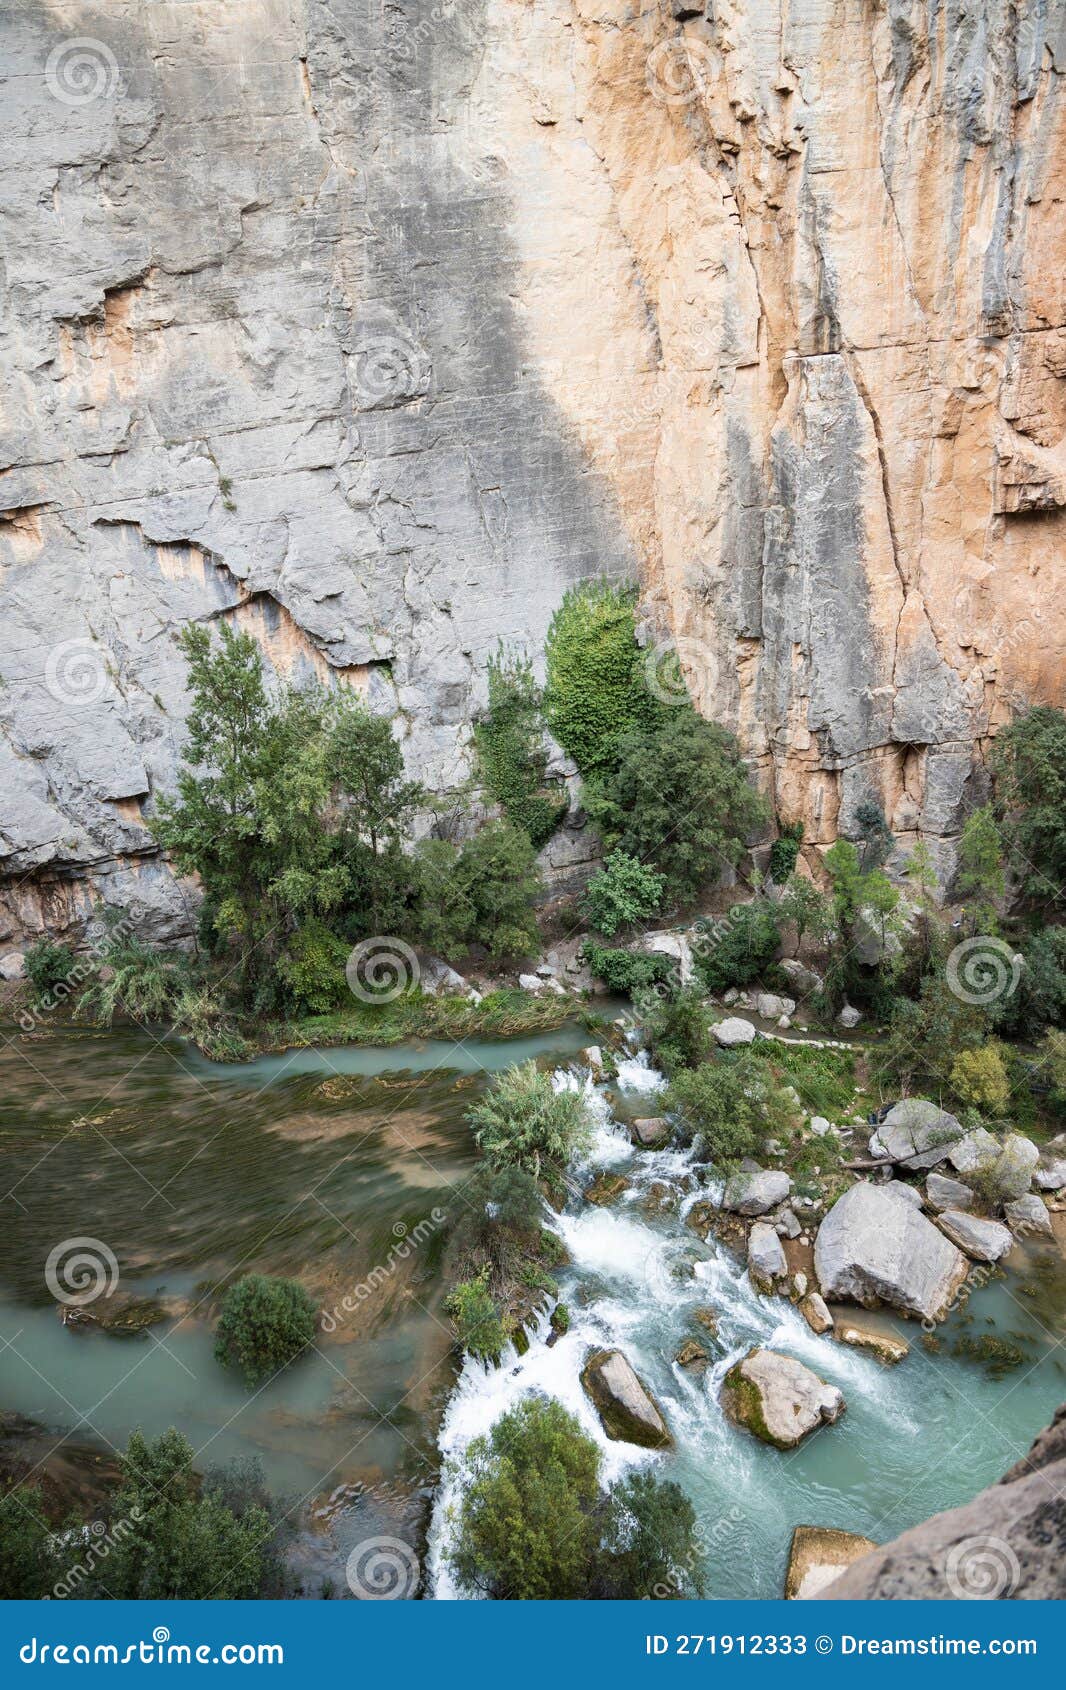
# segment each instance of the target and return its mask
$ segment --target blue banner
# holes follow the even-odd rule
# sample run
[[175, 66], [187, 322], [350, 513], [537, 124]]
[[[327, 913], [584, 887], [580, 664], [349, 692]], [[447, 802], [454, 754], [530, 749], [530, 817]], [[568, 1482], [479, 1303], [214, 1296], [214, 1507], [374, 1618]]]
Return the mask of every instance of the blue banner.
[[0, 1683], [6, 1686], [85, 1677], [124, 1681], [150, 1675], [158, 1685], [172, 1673], [263, 1678], [279, 1685], [332, 1670], [356, 1686], [371, 1672], [377, 1686], [425, 1673], [433, 1686], [500, 1682], [504, 1690], [607, 1690], [607, 1675], [618, 1675], [618, 1685], [671, 1682], [828, 1687], [870, 1681], [940, 1683], [945, 1673], [965, 1675], [966, 1685], [1038, 1684], [1062, 1671], [1063, 1605], [1049, 1602], [807, 1603], [764, 1602], [474, 1603], [372, 1602], [72, 1602], [0, 1602]]

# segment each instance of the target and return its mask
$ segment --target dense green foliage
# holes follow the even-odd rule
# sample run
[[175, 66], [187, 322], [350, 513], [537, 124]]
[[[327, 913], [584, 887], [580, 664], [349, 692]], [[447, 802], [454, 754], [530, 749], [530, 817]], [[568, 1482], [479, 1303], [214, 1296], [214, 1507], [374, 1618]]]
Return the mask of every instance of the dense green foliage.
[[489, 793], [501, 806], [510, 824], [526, 832], [535, 848], [543, 846], [568, 809], [566, 795], [546, 788], [546, 762], [540, 692], [533, 677], [531, 665], [524, 658], [507, 656], [502, 649], [495, 660], [490, 660], [488, 671], [488, 708], [475, 729], [475, 741], [482, 778]]
[[678, 1115], [685, 1137], [701, 1140], [711, 1160], [728, 1163], [759, 1153], [767, 1139], [788, 1133], [792, 1110], [767, 1061], [750, 1049], [735, 1053], [723, 1054], [695, 1069], [682, 1069], [674, 1075], [665, 1097], [665, 1108]]
[[35, 998], [39, 1003], [51, 1000], [61, 989], [69, 988], [69, 983], [75, 976], [77, 961], [70, 947], [43, 937], [28, 948], [25, 954], [25, 969]]
[[660, 1070], [670, 1077], [683, 1068], [695, 1068], [706, 1058], [709, 1046], [710, 1018], [704, 995], [698, 986], [690, 985], [667, 993], [649, 994], [646, 999], [637, 999], [643, 1022], [643, 1036]]
[[19, 1485], [0, 1501], [0, 1597], [39, 1599], [50, 1595], [100, 1600], [203, 1599], [247, 1599], [284, 1594], [279, 1513], [264, 1486], [261, 1472], [253, 1462], [211, 1472], [201, 1481], [193, 1470], [193, 1449], [173, 1428], [151, 1443], [135, 1430], [121, 1459], [119, 1485], [107, 1500], [103, 1534], [71, 1519], [56, 1525], [46, 1519], [39, 1490]]
[[476, 1278], [458, 1283], [447, 1300], [446, 1309], [453, 1318], [458, 1346], [482, 1360], [497, 1362], [507, 1342], [507, 1335], [499, 1311], [489, 1289], [489, 1273], [486, 1267]]
[[643, 990], [669, 980], [676, 967], [675, 959], [659, 954], [646, 954], [621, 948], [602, 947], [586, 939], [581, 953], [592, 974], [604, 984], [610, 992], [621, 994]]
[[966, 917], [973, 933], [995, 934], [998, 926], [998, 904], [1004, 895], [1006, 886], [1001, 836], [990, 804], [971, 812], [964, 826], [959, 847], [956, 891], [966, 904]]
[[586, 1151], [591, 1140], [591, 1128], [585, 1096], [577, 1090], [555, 1090], [550, 1076], [538, 1069], [532, 1060], [498, 1074], [485, 1096], [472, 1106], [466, 1117], [475, 1131], [475, 1139], [489, 1162], [498, 1169], [509, 1164], [526, 1169], [534, 1178], [557, 1179], [571, 1157]]
[[656, 704], [645, 684], [640, 651], [635, 641], [635, 591], [599, 580], [577, 584], [567, 591], [552, 620], [546, 642], [547, 678], [545, 709], [551, 731], [587, 779], [611, 768], [616, 760], [618, 740], [627, 732], [650, 723], [656, 712]]
[[661, 908], [665, 886], [665, 878], [623, 851], [614, 851], [606, 860], [603, 868], [589, 880], [583, 910], [593, 929], [609, 938], [614, 937], [620, 930], [652, 917]]
[[652, 725], [627, 732], [616, 742], [617, 765], [603, 773], [587, 793], [587, 808], [609, 848], [655, 866], [665, 879], [665, 899], [682, 904], [690, 903], [709, 880], [717, 880], [723, 869], [738, 865], [748, 836], [766, 820], [766, 803], [753, 788], [732, 736], [685, 705], [662, 712]]
[[785, 825], [776, 839], [772, 842], [769, 859], [769, 877], [777, 885], [785, 885], [793, 873], [797, 862], [804, 831], [803, 822]]
[[600, 1495], [598, 1448], [569, 1413], [553, 1398], [526, 1397], [498, 1421], [489, 1434], [470, 1445], [471, 1478], [463, 1496], [451, 1564], [462, 1585], [496, 1599], [529, 1600], [648, 1597], [700, 1587], [699, 1578], [687, 1570], [695, 1565], [695, 1514], [677, 1485], [660, 1483], [650, 1472], [629, 1479]]
[[22, 1484], [12, 1488], [0, 1497], [0, 1600], [35, 1600], [46, 1596], [63, 1571], [55, 1551], [52, 1527], [44, 1516], [43, 1501], [39, 1488], [31, 1484]]
[[298, 1356], [314, 1341], [316, 1326], [315, 1306], [299, 1282], [261, 1275], [248, 1275], [230, 1287], [224, 1298], [217, 1331], [216, 1357], [225, 1363], [240, 1367], [249, 1386], [268, 1380]]
[[700, 940], [696, 954], [696, 967], [701, 979], [710, 991], [717, 992], [733, 987], [743, 987], [759, 978], [774, 959], [780, 946], [781, 937], [774, 906], [760, 897], [750, 903], [735, 905], [724, 919], [700, 924]]
[[482, 944], [493, 958], [528, 954], [536, 948], [538, 937], [532, 902], [539, 890], [534, 848], [527, 834], [505, 822], [491, 823], [460, 846], [438, 838], [422, 842], [415, 854], [418, 895], [416, 927], [419, 940], [430, 950], [456, 961], [465, 956], [474, 944]]
[[993, 749], [992, 765], [996, 778], [996, 807], [1013, 868], [1027, 894], [1040, 902], [1061, 901], [1066, 880], [1066, 713], [1057, 707], [1041, 706], [1029, 711], [1000, 733]]

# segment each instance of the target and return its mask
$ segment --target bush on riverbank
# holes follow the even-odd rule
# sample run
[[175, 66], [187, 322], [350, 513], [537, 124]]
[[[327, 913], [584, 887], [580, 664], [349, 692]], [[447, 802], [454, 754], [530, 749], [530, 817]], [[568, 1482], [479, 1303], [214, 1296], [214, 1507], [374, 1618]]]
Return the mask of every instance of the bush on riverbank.
[[222, 1363], [239, 1367], [250, 1387], [274, 1376], [313, 1343], [316, 1329], [315, 1306], [299, 1282], [261, 1275], [248, 1275], [229, 1288], [225, 1295], [217, 1329], [216, 1356]]
[[775, 1079], [769, 1064], [753, 1050], [744, 1050], [736, 1053], [722, 1054], [694, 1069], [683, 1069], [675, 1074], [663, 1101], [667, 1110], [678, 1115], [685, 1141], [701, 1140], [709, 1159], [724, 1165], [762, 1152], [768, 1139], [788, 1137], [795, 1109]]

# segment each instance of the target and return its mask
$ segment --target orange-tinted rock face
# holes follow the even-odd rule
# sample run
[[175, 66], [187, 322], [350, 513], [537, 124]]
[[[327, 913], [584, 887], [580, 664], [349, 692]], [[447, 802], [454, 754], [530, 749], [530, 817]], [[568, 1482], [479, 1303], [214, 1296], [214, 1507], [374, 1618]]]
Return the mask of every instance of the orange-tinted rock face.
[[411, 772], [440, 792], [470, 776], [470, 725], [499, 639], [539, 654], [552, 612], [570, 581], [599, 572], [643, 580], [649, 638], [676, 641], [699, 708], [735, 727], [782, 815], [824, 847], [873, 793], [905, 843], [924, 833], [948, 870], [965, 803], [983, 790], [982, 749], [1019, 701], [1061, 700], [1066, 447], [1065, 25], [1059, 0], [403, 0], [111, 0], [15, 0], [0, 17], [10, 110], [0, 200], [6, 243], [0, 349], [0, 776], [0, 945], [47, 915], [49, 896], [78, 909], [99, 889], [126, 903], [134, 880], [163, 938], [188, 929], [188, 905], [158, 863], [147, 822], [157, 790], [173, 782], [187, 700], [175, 633], [188, 618], [229, 618], [254, 631], [278, 673], [352, 683], [396, 722]]
[[880, 796], [897, 833], [951, 838], [985, 739], [1020, 701], [1062, 700], [1063, 559], [1066, 536], [1066, 221], [1066, 40], [1035, 3], [923, 4], [896, 0], [715, 0], [706, 6], [593, 0], [495, 0], [481, 85], [510, 174], [530, 339], [549, 389], [614, 487], [635, 543], [646, 561], [650, 608], [662, 628], [674, 630], [699, 705], [736, 725], [786, 815], [805, 819], [809, 839], [827, 843], [868, 791]]

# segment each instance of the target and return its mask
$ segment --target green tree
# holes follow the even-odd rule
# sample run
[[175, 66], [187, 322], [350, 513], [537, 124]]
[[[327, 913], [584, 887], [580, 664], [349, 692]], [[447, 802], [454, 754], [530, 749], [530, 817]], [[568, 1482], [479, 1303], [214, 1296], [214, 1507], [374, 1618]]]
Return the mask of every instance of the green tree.
[[525, 1397], [469, 1448], [470, 1477], [460, 1507], [450, 1563], [462, 1586], [498, 1600], [633, 1599], [701, 1592], [694, 1508], [678, 1487], [644, 1471], [619, 1482], [604, 1496], [600, 1490], [600, 1454], [574, 1417], [552, 1398]]
[[57, 1581], [62, 1570], [54, 1552], [53, 1529], [44, 1516], [42, 1495], [36, 1486], [20, 1483], [0, 1498], [0, 1599], [34, 1600], [43, 1598]]
[[780, 944], [780, 935], [775, 906], [759, 897], [749, 903], [734, 905], [726, 917], [699, 924], [699, 944], [695, 947], [697, 969], [708, 990], [715, 992], [746, 985], [757, 979], [775, 958]]
[[785, 886], [795, 870], [804, 833], [804, 824], [800, 822], [782, 825], [779, 835], [771, 844], [769, 862], [769, 878], [777, 885]]
[[202, 1485], [193, 1468], [193, 1451], [187, 1440], [172, 1428], [151, 1443], [135, 1430], [122, 1459], [120, 1485], [110, 1504], [112, 1548], [96, 1564], [79, 1595], [120, 1599], [247, 1599], [275, 1593], [280, 1574], [277, 1552], [277, 1525], [257, 1486], [230, 1487], [230, 1495], [217, 1483]]
[[661, 907], [665, 884], [665, 878], [622, 851], [615, 851], [606, 860], [602, 869], [589, 880], [582, 910], [595, 930], [607, 937], [613, 937], [620, 929], [629, 927], [656, 914]]
[[956, 890], [966, 905], [966, 916], [972, 933], [997, 934], [999, 924], [997, 904], [1004, 896], [1006, 887], [1002, 844], [992, 805], [986, 805], [971, 813], [964, 826], [960, 842]]
[[474, 736], [482, 778], [489, 793], [502, 807], [509, 822], [527, 833], [535, 848], [543, 846], [569, 808], [565, 794], [547, 789], [541, 694], [528, 661], [518, 656], [508, 656], [501, 647], [497, 657], [488, 663], [488, 710], [475, 726]]
[[647, 1599], [681, 1599], [690, 1589], [697, 1595], [704, 1595], [703, 1577], [696, 1554], [696, 1514], [691, 1502], [675, 1482], [658, 1480], [652, 1472], [642, 1471], [629, 1476], [611, 1488], [606, 1511], [603, 1542], [598, 1554], [592, 1593], [601, 1598], [620, 1600]]
[[664, 1100], [666, 1109], [679, 1115], [685, 1137], [702, 1140], [712, 1161], [729, 1163], [759, 1153], [768, 1138], [789, 1134], [792, 1113], [789, 1101], [766, 1062], [752, 1050], [720, 1056], [694, 1069], [682, 1070], [674, 1074]]
[[464, 843], [458, 859], [454, 896], [472, 911], [471, 940], [484, 944], [493, 958], [528, 955], [538, 949], [539, 937], [533, 906], [541, 886], [532, 843], [524, 832], [504, 822], [491, 822]]
[[690, 985], [663, 995], [652, 994], [639, 998], [637, 1006], [642, 1018], [644, 1037], [655, 1058], [658, 1067], [669, 1076], [681, 1068], [696, 1068], [707, 1055], [710, 1031], [710, 1016], [702, 991], [696, 986]]
[[833, 931], [834, 916], [831, 900], [810, 880], [801, 874], [792, 874], [776, 906], [779, 919], [794, 926], [796, 937], [794, 955], [798, 957], [808, 934], [819, 949], [828, 941]]
[[752, 786], [732, 735], [684, 706], [663, 712], [655, 726], [626, 733], [617, 744], [618, 764], [587, 791], [586, 805], [608, 848], [654, 866], [664, 876], [664, 897], [682, 904], [691, 902], [708, 881], [740, 863], [748, 836], [764, 822], [768, 811], [764, 801]]
[[1026, 894], [1043, 903], [1061, 900], [1066, 879], [1066, 712], [1057, 707], [1041, 706], [1031, 709], [999, 734], [990, 759], [996, 779], [995, 805], [1010, 859]]
[[547, 680], [545, 707], [549, 728], [586, 777], [609, 770], [615, 761], [619, 737], [652, 721], [659, 708], [643, 681], [642, 654], [635, 641], [635, 591], [598, 580], [577, 584], [568, 590], [553, 617], [546, 640]]
[[461, 1503], [455, 1542], [448, 1558], [461, 1584], [496, 1599], [517, 1600], [580, 1599], [589, 1593], [597, 1544], [595, 1514], [599, 1496], [599, 1451], [571, 1414], [552, 1398], [526, 1397], [498, 1420], [488, 1435], [472, 1442], [468, 1455], [470, 1478]]
[[572, 1157], [587, 1151], [591, 1141], [591, 1124], [584, 1094], [574, 1090], [556, 1090], [550, 1077], [530, 1061], [499, 1073], [486, 1094], [466, 1114], [479, 1147], [494, 1167], [513, 1165], [527, 1169], [535, 1178], [556, 1178]]
[[262, 1275], [247, 1275], [228, 1288], [224, 1298], [217, 1331], [216, 1357], [224, 1363], [240, 1367], [250, 1387], [271, 1377], [313, 1344], [316, 1327], [315, 1307], [309, 1295], [298, 1282]]
[[351, 939], [406, 930], [412, 875], [403, 844], [413, 813], [426, 798], [421, 784], [406, 778], [401, 748], [387, 719], [373, 714], [351, 695], [337, 694], [329, 710], [326, 766], [338, 815], [337, 854], [346, 872], [346, 935]]
[[894, 840], [882, 807], [874, 798], [868, 798], [859, 803], [855, 812], [855, 822], [861, 838], [861, 868], [867, 873], [880, 867], [892, 851]]

